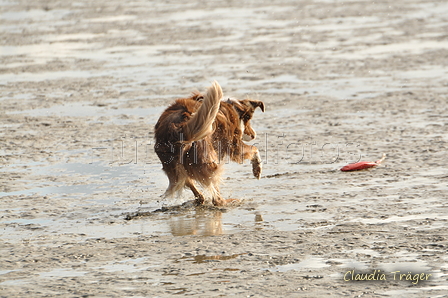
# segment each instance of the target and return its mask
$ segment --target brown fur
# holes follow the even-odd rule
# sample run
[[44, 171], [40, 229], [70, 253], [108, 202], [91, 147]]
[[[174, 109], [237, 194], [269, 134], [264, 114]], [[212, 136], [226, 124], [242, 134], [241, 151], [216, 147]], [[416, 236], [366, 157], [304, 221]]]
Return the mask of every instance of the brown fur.
[[222, 165], [226, 157], [233, 161], [241, 163], [246, 159], [251, 160], [253, 173], [256, 178], [260, 178], [262, 169], [260, 156], [257, 148], [243, 143], [243, 134], [246, 140], [254, 139], [257, 135], [249, 123], [257, 106], [264, 112], [264, 103], [257, 100], [230, 100], [222, 101], [222, 90], [218, 83], [214, 82], [208, 89], [205, 95], [195, 92], [188, 98], [178, 99], [162, 113], [155, 127], [155, 151], [162, 163], [164, 171], [169, 179], [169, 185], [164, 196], [170, 196], [186, 187], [190, 188], [195, 196], [197, 205], [205, 203], [205, 196], [196, 188], [195, 181], [211, 192], [213, 204], [217, 206], [225, 205], [229, 200], [222, 199], [219, 190], [220, 177], [222, 170]]

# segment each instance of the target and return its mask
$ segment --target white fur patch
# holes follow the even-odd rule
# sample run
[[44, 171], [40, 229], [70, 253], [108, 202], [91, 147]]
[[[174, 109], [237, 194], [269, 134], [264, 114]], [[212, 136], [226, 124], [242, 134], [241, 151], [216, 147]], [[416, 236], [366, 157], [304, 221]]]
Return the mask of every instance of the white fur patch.
[[240, 119], [240, 129], [242, 132], [244, 136], [245, 129], [243, 120]]
[[249, 135], [245, 134], [245, 128], [243, 120], [240, 119], [240, 128], [243, 134], [242, 137], [243, 140], [247, 142], [253, 140], [253, 138]]

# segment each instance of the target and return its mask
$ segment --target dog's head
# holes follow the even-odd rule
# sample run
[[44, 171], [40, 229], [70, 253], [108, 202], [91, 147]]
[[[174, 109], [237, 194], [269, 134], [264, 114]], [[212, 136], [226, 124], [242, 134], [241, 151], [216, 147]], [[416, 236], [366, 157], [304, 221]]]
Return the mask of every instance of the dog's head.
[[233, 105], [236, 111], [238, 112], [240, 120], [241, 130], [243, 133], [242, 137], [244, 141], [250, 141], [256, 138], [256, 133], [253, 129], [250, 124], [250, 120], [252, 119], [255, 109], [259, 107], [264, 113], [265, 107], [263, 102], [258, 100], [254, 100], [248, 99], [242, 100], [232, 99], [228, 98], [227, 102]]

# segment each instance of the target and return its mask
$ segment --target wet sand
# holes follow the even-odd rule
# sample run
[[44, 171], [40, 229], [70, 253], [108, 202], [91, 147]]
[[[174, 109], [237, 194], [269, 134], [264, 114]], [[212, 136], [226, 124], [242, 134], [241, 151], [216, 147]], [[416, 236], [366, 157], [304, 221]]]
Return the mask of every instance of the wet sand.
[[[419, 0], [397, 4], [393, 1], [283, 1], [258, 2], [192, 3], [174, 0], [169, 3], [102, 1], [88, 2], [0, 1], [2, 32], [0, 48], [0, 167], [0, 297], [45, 297], [61, 295], [65, 297], [166, 297], [170, 296], [303, 297], [443, 297], [448, 290], [447, 171], [448, 79], [448, 3]], [[190, 206], [191, 194], [187, 191], [180, 198], [160, 199], [168, 182], [153, 151], [153, 127], [163, 109], [175, 99], [206, 88], [213, 79], [219, 81], [226, 96], [264, 100], [267, 113], [256, 112], [252, 123], [259, 136], [253, 143], [260, 149], [265, 168], [261, 180], [252, 178], [250, 164], [226, 164], [222, 194], [227, 198], [241, 198], [241, 204], [222, 208]], [[341, 166], [361, 160], [376, 161], [384, 153], [388, 154], [383, 166], [361, 172], [340, 172]]]

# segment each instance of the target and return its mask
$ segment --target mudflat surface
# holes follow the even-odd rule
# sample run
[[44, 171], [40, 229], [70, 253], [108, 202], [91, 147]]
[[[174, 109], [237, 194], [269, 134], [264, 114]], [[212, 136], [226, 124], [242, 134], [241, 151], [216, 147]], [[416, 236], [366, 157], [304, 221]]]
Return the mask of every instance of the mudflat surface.
[[[447, 126], [448, 122], [448, 3], [444, 1], [288, 1], [284, 0], [264, 2], [237, 1], [192, 3], [185, 1], [1, 1], [0, 80], [0, 296], [5, 297], [166, 297], [170, 296], [301, 297], [446, 297], [448, 286]], [[241, 204], [224, 208], [190, 207], [191, 193], [165, 201], [160, 198], [168, 182], [153, 151], [153, 126], [167, 104], [196, 90], [205, 90], [212, 80], [218, 80], [227, 96], [264, 100], [267, 112], [257, 112], [252, 123], [259, 136], [253, 143], [260, 149], [265, 166], [261, 181], [252, 178], [250, 164], [227, 164], [222, 189], [224, 197], [241, 199]], [[339, 171], [342, 166], [359, 160], [376, 161], [384, 152], [388, 155], [383, 165], [372, 170], [348, 173]], [[371, 281], [352, 281], [364, 277]]]

